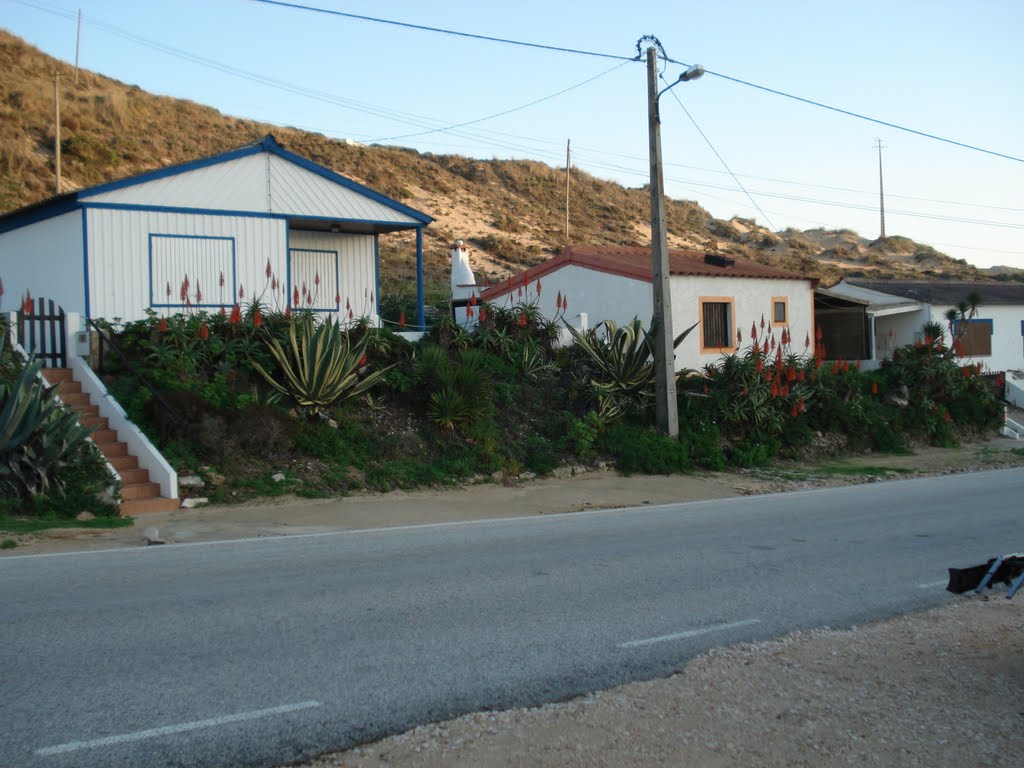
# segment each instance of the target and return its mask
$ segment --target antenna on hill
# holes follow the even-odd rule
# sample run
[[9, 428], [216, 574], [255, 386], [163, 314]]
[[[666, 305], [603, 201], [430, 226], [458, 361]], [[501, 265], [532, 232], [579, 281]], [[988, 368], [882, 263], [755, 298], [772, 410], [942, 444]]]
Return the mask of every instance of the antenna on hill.
[[567, 139], [566, 160], [566, 191], [565, 214], [565, 235], [566, 245], [569, 245], [569, 199], [570, 183], [571, 151], [570, 147], [571, 143], [571, 139]]
[[884, 191], [882, 165], [882, 156], [881, 151], [884, 147], [880, 138], [876, 138], [876, 146], [878, 151], [879, 167], [880, 208], [880, 239], [886, 239], [884, 208]]
[[78, 16], [78, 20], [76, 38], [75, 72], [75, 85], [78, 85], [79, 69], [79, 59], [82, 18], [82, 12], [79, 8]]
[[61, 126], [59, 92], [59, 72], [54, 72], [54, 79], [55, 120], [55, 172], [56, 194], [60, 194], [61, 190]]

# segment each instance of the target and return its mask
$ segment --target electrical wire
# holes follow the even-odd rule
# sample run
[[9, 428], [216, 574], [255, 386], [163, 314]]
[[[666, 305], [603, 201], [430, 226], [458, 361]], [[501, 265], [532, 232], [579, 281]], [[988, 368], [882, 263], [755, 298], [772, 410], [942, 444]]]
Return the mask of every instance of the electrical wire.
[[534, 100], [525, 104], [490, 115], [465, 122], [415, 133], [377, 139], [371, 143], [378, 143], [388, 141], [392, 141], [421, 136], [437, 132], [454, 130], [479, 123], [516, 112], [568, 93], [603, 77], [621, 68], [631, 62], [625, 61], [610, 68], [601, 73], [581, 82], [552, 94]]
[[[735, 173], [738, 177], [774, 183], [866, 195], [873, 198], [877, 197], [878, 191], [819, 184], [809, 182], [741, 173]], [[1024, 208], [920, 197], [887, 192], [885, 197], [925, 202], [1012, 212], [1024, 212]], [[590, 153], [602, 156], [617, 157], [643, 162], [648, 158], [584, 146], [574, 146], [574, 150], [584, 156]], [[665, 166], [718, 174], [729, 175], [726, 171], [718, 169], [675, 162], [665, 161]]]
[[[422, 133], [445, 132], [454, 137], [470, 140], [512, 151], [521, 151], [546, 157], [557, 162], [560, 157], [560, 152], [546, 151], [508, 141], [485, 137], [457, 130], [457, 126], [436, 126], [440, 121], [435, 118], [380, 107], [340, 97], [335, 95], [267, 77], [245, 70], [177, 48], [145, 38], [113, 25], [86, 18], [86, 23], [127, 39], [137, 44], [245, 79], [282, 90], [373, 116], [430, 129]], [[1003, 222], [943, 216], [911, 211], [890, 210], [891, 213], [950, 222], [1012, 228], [1024, 228], [1019, 225]], [[515, 111], [581, 86], [635, 59], [624, 57], [600, 54], [572, 49], [565, 49], [493, 38], [493, 42], [506, 42], [567, 52], [599, 55], [609, 58], [621, 59], [623, 63], [584, 82], [563, 91], [505, 112]], [[886, 125], [943, 141], [948, 141], [939, 137], [907, 129], [850, 112], [770, 89], [713, 72], [708, 73], [801, 101]], [[776, 193], [758, 192], [757, 195], [801, 202], [860, 210], [874, 210], [873, 206], [851, 204], [805, 197], [784, 195]], [[383, 20], [286, 3], [269, 2], [269, 0], [253, 0], [253, 1], [298, 8], [386, 23], [393, 23], [399, 26], [409, 26], [420, 29], [455, 34], [463, 34], [446, 30]], [[62, 9], [48, 8], [28, 0], [13, 0], [17, 3], [72, 20], [76, 19], [78, 15]], [[644, 178], [648, 178], [648, 171], [640, 171], [615, 164], [593, 162], [591, 166], [625, 173]], [[668, 180], [678, 184], [694, 185], [707, 189], [718, 189], [726, 191], [738, 191], [731, 187], [669, 177]], [[971, 205], [1011, 211], [1020, 211], [1021, 209], [933, 200], [892, 194], [889, 196], [911, 199], [960, 205]], [[488, 133], [534, 143], [557, 145], [553, 141], [484, 130]], [[749, 198], [750, 194], [723, 161], [727, 171], [740, 188]], [[822, 185], [803, 184], [806, 186], [814, 186], [842, 191], [862, 192], [860, 191]], [[948, 142], [991, 154], [999, 154], [957, 142]], [[683, 62], [664, 57], [665, 61], [686, 66]], [[493, 118], [498, 114], [468, 122], [474, 123]], [[801, 184], [802, 183], [783, 180], [766, 179], [783, 183]], [[694, 168], [677, 163], [665, 163], [670, 166]], [[465, 34], [464, 36], [491, 40], [483, 36]], [[704, 196], [720, 199], [706, 192], [701, 192]], [[768, 218], [752, 199], [755, 208]], [[617, 155], [632, 159], [641, 159], [628, 155]], [[617, 156], [612, 152], [603, 152], [607, 156]], [[1020, 160], [1018, 158], [1003, 156], [1013, 160]], [[1006, 253], [1017, 253], [1012, 250]], [[696, 193], [693, 189], [687, 190]]]
[[293, 9], [361, 20], [423, 31], [427, 31], [490, 42], [519, 46], [550, 51], [629, 61], [639, 61], [635, 58], [612, 54], [555, 46], [463, 32], [447, 29], [367, 16], [277, 0], [250, 0], [253, 2]]
[[[872, 117], [814, 100], [802, 97], [708, 69], [704, 69], [706, 74], [769, 93], [858, 119], [870, 122], [904, 132], [986, 154], [1017, 162], [1024, 163], [1024, 158], [1014, 156], [951, 139], [891, 122]], [[686, 67], [691, 66], [683, 62], [672, 59], [666, 59], [671, 62]]]
[[[708, 146], [718, 159], [734, 181], [740, 188], [756, 209], [765, 219], [769, 225], [772, 231], [778, 232], [778, 229], [757, 203], [743, 184], [733, 172], [717, 149], [701, 128], [678, 96], [674, 91], [669, 91]], [[662, 75], [662, 80], [668, 81]]]

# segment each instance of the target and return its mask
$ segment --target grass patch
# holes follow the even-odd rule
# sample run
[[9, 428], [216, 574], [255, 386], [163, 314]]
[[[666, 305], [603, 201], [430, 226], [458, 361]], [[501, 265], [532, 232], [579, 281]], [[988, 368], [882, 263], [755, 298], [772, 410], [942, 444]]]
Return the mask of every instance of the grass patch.
[[35, 517], [14, 517], [5, 515], [0, 517], [0, 532], [19, 534], [26, 534], [51, 529], [63, 528], [106, 529], [132, 526], [134, 521], [131, 517], [107, 516], [102, 516], [86, 521], [79, 521], [72, 518], [51, 516]]
[[12, 539], [5, 539], [0, 542], [0, 549], [12, 549], [18, 546], [17, 542]]

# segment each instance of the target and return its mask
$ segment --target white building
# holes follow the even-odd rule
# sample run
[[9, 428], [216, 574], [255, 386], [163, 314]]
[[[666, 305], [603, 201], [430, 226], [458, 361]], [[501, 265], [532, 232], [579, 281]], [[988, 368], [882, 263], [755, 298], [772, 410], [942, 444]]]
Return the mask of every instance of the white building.
[[[722, 355], [744, 350], [749, 343], [752, 324], [764, 339], [760, 324], [779, 341], [785, 328], [792, 341], [792, 350], [802, 354], [809, 339], [812, 351], [815, 334], [813, 315], [815, 279], [752, 262], [692, 251], [672, 249], [669, 254], [673, 336], [698, 322], [698, 326], [676, 349], [676, 369], [697, 368], [717, 361]], [[590, 326], [609, 319], [621, 326], [636, 317], [648, 325], [653, 315], [651, 250], [647, 248], [608, 246], [568, 246], [556, 257], [486, 289], [481, 298], [500, 307], [511, 307], [522, 301], [536, 303], [545, 318], [561, 318], [575, 327]], [[558, 309], [559, 298], [568, 302], [568, 309]]]
[[66, 310], [91, 318], [141, 320], [149, 309], [164, 315], [192, 307], [210, 310], [258, 299], [273, 309], [289, 305], [378, 321], [379, 234], [410, 229], [417, 233], [418, 323], [423, 323], [422, 231], [433, 219], [289, 151], [268, 136], [261, 141], [219, 155], [64, 194], [0, 216], [0, 273], [11, 310], [25, 294], [52, 299]]
[[949, 344], [947, 311], [966, 299], [969, 293], [977, 293], [981, 299], [977, 314], [967, 322], [961, 337], [965, 364], [981, 363], [984, 369], [992, 373], [1024, 369], [1024, 284], [992, 281], [981, 282], [883, 280], [847, 278], [829, 289], [833, 294], [867, 301], [872, 340], [869, 346], [874, 364], [889, 357], [895, 348], [922, 340], [924, 323], [934, 322], [943, 326]]

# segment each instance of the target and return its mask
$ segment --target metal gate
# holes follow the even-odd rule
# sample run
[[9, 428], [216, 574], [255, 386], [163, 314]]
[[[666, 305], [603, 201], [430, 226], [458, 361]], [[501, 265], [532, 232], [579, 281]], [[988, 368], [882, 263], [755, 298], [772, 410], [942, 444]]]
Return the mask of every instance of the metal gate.
[[26, 301], [17, 313], [18, 341], [25, 350], [43, 362], [45, 368], [67, 368], [66, 341], [66, 322], [64, 310], [52, 300], [38, 298], [30, 303]]

